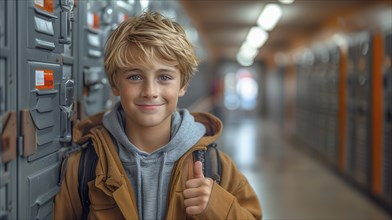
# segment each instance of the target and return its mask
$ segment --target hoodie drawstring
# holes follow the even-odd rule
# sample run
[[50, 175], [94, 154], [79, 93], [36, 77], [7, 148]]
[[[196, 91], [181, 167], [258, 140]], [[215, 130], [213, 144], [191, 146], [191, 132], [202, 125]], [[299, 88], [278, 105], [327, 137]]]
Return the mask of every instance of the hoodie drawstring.
[[[161, 163], [161, 168], [159, 178], [158, 192], [158, 196], [161, 197], [163, 196], [163, 186], [162, 188], [163, 182], [163, 176], [165, 165], [167, 158], [167, 152], [163, 152], [163, 159]], [[162, 199], [157, 199], [157, 205], [158, 209], [157, 214], [158, 214], [157, 218], [160, 218], [161, 214], [162, 204], [161, 205]]]
[[141, 191], [143, 190], [140, 190], [142, 186], [141, 179], [141, 167], [140, 163], [141, 160], [139, 155], [135, 154], [134, 155], [136, 160], [136, 164], [137, 182], [137, 189], [140, 189], [138, 190], [137, 191], [137, 203], [139, 215], [140, 220], [141, 219], [143, 219], [142, 204], [142, 198]]

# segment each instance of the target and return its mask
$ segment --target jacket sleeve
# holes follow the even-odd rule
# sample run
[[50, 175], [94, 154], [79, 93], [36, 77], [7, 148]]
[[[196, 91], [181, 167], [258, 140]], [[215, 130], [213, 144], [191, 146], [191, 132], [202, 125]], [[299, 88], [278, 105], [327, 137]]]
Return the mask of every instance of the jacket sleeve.
[[56, 195], [54, 204], [53, 217], [56, 220], [65, 219], [63, 220], [74, 219], [81, 219], [82, 213], [82, 208], [78, 191], [78, 171], [80, 156], [80, 152], [70, 156], [66, 162], [66, 164], [61, 172], [62, 172], [63, 178], [61, 184], [60, 192]]
[[222, 165], [221, 184], [214, 183], [209, 202], [205, 210], [198, 217], [201, 219], [262, 219], [262, 212], [259, 201], [255, 192], [245, 177], [235, 166], [232, 160], [227, 155], [220, 151]]

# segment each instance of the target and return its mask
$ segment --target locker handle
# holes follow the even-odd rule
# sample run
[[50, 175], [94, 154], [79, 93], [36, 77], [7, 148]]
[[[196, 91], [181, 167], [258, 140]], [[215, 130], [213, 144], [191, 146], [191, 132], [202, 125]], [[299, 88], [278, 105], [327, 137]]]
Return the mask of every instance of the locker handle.
[[21, 134], [23, 137], [23, 145], [24, 147], [23, 152], [23, 156], [26, 157], [35, 154], [37, 150], [37, 132], [29, 111], [28, 109], [24, 109], [20, 111], [21, 125]]
[[39, 95], [50, 95], [57, 94], [58, 92], [58, 90], [40, 90], [36, 89], [35, 92]]
[[90, 27], [86, 27], [86, 30], [91, 33], [98, 34], [100, 33], [100, 31]]
[[52, 18], [57, 19], [58, 17], [52, 14], [50, 14], [50, 13], [35, 7], [34, 8], [35, 12], [39, 14], [44, 15], [44, 16]]
[[59, 43], [64, 44], [71, 44], [71, 41], [67, 34], [68, 32], [68, 22], [69, 12], [63, 12], [62, 10], [61, 14], [60, 25], [60, 34]]
[[56, 186], [50, 190], [49, 191], [38, 198], [37, 199], [35, 203], [38, 206], [42, 206], [50, 200], [60, 191], [60, 187], [58, 186]]
[[45, 40], [35, 39], [35, 47], [41, 48], [43, 49], [54, 50], [55, 48], [55, 44], [51, 42], [43, 41]]
[[2, 122], [0, 123], [3, 123], [3, 130], [1, 134], [1, 140], [2, 144], [1, 146], [2, 156], [2, 163], [6, 163], [16, 159], [16, 139], [17, 139], [16, 112], [6, 112], [3, 117], [4, 117]]

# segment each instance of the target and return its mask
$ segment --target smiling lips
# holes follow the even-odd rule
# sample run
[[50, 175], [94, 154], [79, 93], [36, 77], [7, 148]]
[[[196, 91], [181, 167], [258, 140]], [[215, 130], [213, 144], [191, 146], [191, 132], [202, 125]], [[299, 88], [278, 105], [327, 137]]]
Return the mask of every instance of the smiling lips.
[[155, 110], [162, 106], [164, 104], [137, 104], [137, 106], [141, 109], [145, 111], [150, 111]]

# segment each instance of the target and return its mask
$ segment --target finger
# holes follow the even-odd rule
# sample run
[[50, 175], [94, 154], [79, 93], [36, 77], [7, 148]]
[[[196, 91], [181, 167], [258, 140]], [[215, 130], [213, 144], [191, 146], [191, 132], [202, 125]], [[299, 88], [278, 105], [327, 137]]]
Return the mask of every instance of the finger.
[[191, 216], [200, 214], [204, 209], [202, 207], [198, 206], [190, 206], [192, 207], [187, 207], [186, 210], [187, 215], [190, 215]]
[[186, 188], [195, 188], [199, 187], [203, 184], [203, 180], [205, 179], [190, 179], [192, 180], [188, 180], [185, 184]]
[[192, 198], [200, 196], [200, 190], [196, 188], [190, 188], [192, 189], [187, 189], [183, 191], [183, 194], [185, 199]]
[[206, 197], [197, 197], [193, 198], [185, 199], [184, 202], [185, 207], [198, 206], [202, 206], [208, 202], [208, 198]]
[[201, 187], [197, 188], [190, 188], [183, 191], [184, 198], [191, 198], [201, 196], [205, 196], [209, 197], [209, 196], [211, 193], [211, 188], [209, 187]]
[[204, 178], [202, 167], [202, 162], [198, 161], [196, 161], [194, 165], [194, 178]]

